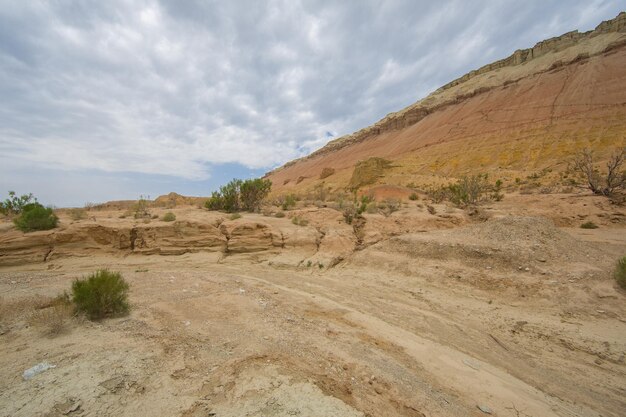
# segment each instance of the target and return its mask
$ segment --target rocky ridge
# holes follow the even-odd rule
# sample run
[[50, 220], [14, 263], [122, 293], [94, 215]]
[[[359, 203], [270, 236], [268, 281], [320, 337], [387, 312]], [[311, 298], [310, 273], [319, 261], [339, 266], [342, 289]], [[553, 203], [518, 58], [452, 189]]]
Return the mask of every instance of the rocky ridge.
[[[425, 98], [395, 113], [391, 113], [373, 125], [331, 141], [323, 147], [307, 156], [291, 161], [267, 174], [268, 176], [298, 163], [332, 153], [349, 146], [362, 142], [386, 132], [403, 129], [415, 124], [429, 115], [445, 107], [462, 102], [467, 99], [488, 91], [494, 88], [512, 83], [529, 76], [548, 71], [626, 46], [626, 12], [621, 12], [616, 18], [600, 23], [594, 30], [581, 33], [576, 30], [537, 43], [534, 47], [515, 51], [511, 56], [484, 66], [446, 84]], [[509, 70], [497, 74], [493, 73], [503, 69]]]

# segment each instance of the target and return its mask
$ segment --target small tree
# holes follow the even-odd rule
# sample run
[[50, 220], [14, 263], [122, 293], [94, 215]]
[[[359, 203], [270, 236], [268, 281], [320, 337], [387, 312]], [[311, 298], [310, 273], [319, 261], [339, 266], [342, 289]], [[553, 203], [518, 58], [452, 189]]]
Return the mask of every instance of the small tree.
[[606, 173], [602, 173], [595, 167], [594, 163], [593, 152], [588, 149], [584, 149], [575, 155], [571, 163], [571, 168], [581, 176], [582, 176], [586, 183], [586, 188], [590, 189], [594, 194], [607, 196], [611, 196], [617, 191], [621, 189], [626, 189], [626, 172], [622, 169], [626, 156], [626, 147], [613, 152], [609, 159], [606, 166], [607, 168]]
[[257, 210], [260, 206], [262, 200], [266, 198], [270, 191], [272, 183], [267, 179], [254, 179], [252, 180], [247, 180], [242, 182], [240, 186], [240, 193], [241, 205], [243, 209], [251, 212]]
[[15, 191], [9, 191], [9, 197], [4, 202], [0, 202], [0, 213], [10, 216], [20, 214], [25, 206], [32, 203], [36, 203], [37, 199], [31, 193], [19, 196], [18, 197]]

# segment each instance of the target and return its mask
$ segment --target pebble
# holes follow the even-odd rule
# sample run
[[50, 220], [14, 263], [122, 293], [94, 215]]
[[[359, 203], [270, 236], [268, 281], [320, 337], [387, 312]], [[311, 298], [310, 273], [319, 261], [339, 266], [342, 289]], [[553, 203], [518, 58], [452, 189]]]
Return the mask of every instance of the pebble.
[[484, 413], [487, 414], [492, 414], [492, 410], [488, 406], [484, 405], [477, 405], [478, 409]]

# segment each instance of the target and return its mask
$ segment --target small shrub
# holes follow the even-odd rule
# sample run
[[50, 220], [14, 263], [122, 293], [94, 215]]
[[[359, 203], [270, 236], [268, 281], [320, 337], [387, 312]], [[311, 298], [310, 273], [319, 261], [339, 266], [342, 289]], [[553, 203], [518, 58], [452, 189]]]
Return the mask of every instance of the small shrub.
[[285, 196], [281, 206], [284, 211], [290, 210], [291, 209], [295, 207], [297, 200], [296, 196], [294, 194], [290, 194]]
[[37, 230], [48, 230], [56, 227], [58, 223], [58, 218], [50, 207], [45, 207], [38, 203], [30, 203], [23, 207], [22, 212], [18, 218], [14, 219], [14, 223], [18, 229], [24, 232], [36, 231]]
[[414, 192], [409, 195], [409, 200], [414, 201], [418, 200], [418, 194]]
[[431, 205], [427, 205], [427, 209], [430, 214], [432, 215], [436, 214], [436, 208]]
[[581, 224], [580, 228], [587, 229], [598, 229], [596, 228], [600, 227], [591, 221], [589, 221], [582, 224]]
[[292, 218], [292, 222], [294, 225], [303, 226], [307, 226], [308, 224], [308, 220], [300, 218], [301, 217], [296, 216]]
[[308, 261], [306, 266], [309, 267], [311, 267], [312, 263], [312, 261], [310, 260]]
[[166, 212], [168, 213], [165, 213], [162, 219], [163, 221], [167, 222], [171, 222], [176, 220], [176, 216], [175, 214], [171, 212]]
[[285, 213], [283, 212], [277, 212], [275, 215], [276, 218], [283, 218], [285, 217]]
[[70, 218], [75, 221], [81, 220], [86, 218], [87, 214], [86, 215], [86, 210], [82, 208], [74, 208], [69, 211]]
[[232, 214], [228, 217], [230, 221], [239, 219], [243, 216], [242, 215], [238, 213], [234, 213]]
[[626, 289], [626, 256], [620, 259], [617, 263], [616, 268], [614, 272], [614, 276], [618, 284], [621, 288]]
[[151, 219], [158, 219], [159, 216], [157, 214], [153, 214], [151, 217]]
[[400, 201], [396, 199], [390, 198], [383, 200], [383, 202], [378, 207], [381, 213], [386, 217], [390, 216], [393, 213], [399, 210], [400, 208]]
[[105, 269], [96, 271], [85, 279], [75, 280], [72, 285], [72, 299], [75, 304], [77, 311], [85, 313], [91, 320], [96, 320], [109, 317], [126, 314], [129, 310], [129, 305], [127, 300], [129, 285], [123, 278], [119, 272], [112, 272]]
[[152, 217], [149, 211], [149, 203], [148, 198], [144, 197], [145, 196], [140, 196], [139, 200], [134, 204], [132, 209], [134, 218], [137, 219], [143, 219]]

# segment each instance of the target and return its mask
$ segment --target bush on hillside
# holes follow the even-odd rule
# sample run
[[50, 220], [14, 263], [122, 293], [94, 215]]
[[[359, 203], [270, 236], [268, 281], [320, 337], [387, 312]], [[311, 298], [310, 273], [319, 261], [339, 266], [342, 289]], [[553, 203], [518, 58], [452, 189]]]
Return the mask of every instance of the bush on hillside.
[[127, 301], [129, 286], [119, 272], [112, 272], [105, 269], [97, 271], [86, 278], [81, 280], [75, 280], [72, 285], [72, 300], [75, 304], [77, 311], [85, 313], [92, 320], [94, 320], [126, 314], [129, 310], [129, 305]]
[[44, 206], [38, 203], [30, 203], [21, 208], [21, 214], [14, 221], [15, 226], [20, 230], [24, 232], [28, 232], [40, 230], [48, 230], [56, 227], [58, 223], [58, 218], [54, 213], [52, 208]]

